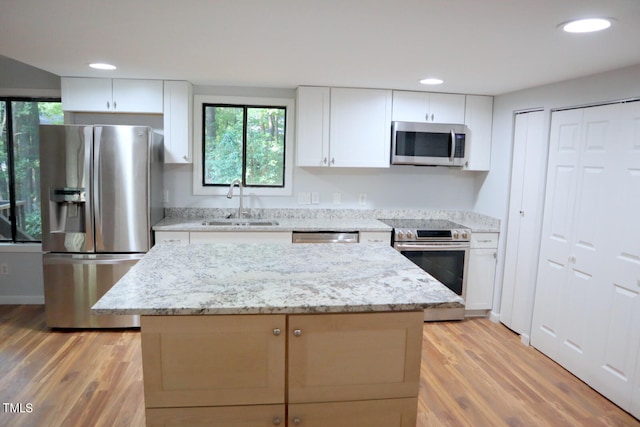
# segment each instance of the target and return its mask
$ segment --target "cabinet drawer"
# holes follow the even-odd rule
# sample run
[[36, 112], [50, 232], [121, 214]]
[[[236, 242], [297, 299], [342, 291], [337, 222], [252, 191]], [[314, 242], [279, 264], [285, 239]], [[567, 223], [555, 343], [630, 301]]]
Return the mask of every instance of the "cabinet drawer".
[[417, 420], [417, 398], [408, 398], [406, 399], [396, 399], [324, 403], [306, 404], [293, 404], [289, 405], [288, 425], [303, 425], [307, 427], [351, 427], [355, 426], [378, 427], [415, 427]]
[[189, 232], [185, 231], [184, 232], [174, 231], [154, 231], [155, 239], [155, 243], [176, 243], [174, 242], [183, 243], [189, 243], [190, 239], [189, 238]]
[[267, 427], [277, 425], [284, 425], [286, 414], [284, 405], [258, 405], [252, 406], [211, 407], [193, 408], [163, 408], [146, 410], [146, 427], [202, 426], [217, 427], [239, 426], [246, 427]]
[[499, 233], [472, 233], [471, 238], [470, 246], [472, 249], [476, 248], [480, 249], [485, 248], [498, 248], [498, 241]]
[[291, 231], [211, 231], [213, 232], [204, 231], [202, 232], [190, 232], [190, 243], [291, 243], [292, 235]]
[[390, 244], [391, 240], [391, 232], [359, 232], [359, 243], [379, 243]]

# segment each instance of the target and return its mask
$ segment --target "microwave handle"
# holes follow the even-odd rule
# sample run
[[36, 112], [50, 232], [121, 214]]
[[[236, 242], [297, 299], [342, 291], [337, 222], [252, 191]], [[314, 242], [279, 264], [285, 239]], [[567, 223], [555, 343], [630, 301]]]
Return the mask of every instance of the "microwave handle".
[[450, 132], [451, 134], [451, 147], [450, 162], [453, 163], [454, 161], [456, 149], [456, 135], [454, 130], [452, 128]]

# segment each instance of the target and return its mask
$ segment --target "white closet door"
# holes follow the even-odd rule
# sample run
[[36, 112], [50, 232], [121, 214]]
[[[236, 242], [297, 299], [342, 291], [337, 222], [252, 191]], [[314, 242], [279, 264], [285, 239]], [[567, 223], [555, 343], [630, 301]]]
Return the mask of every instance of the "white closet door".
[[512, 167], [511, 187], [504, 275], [500, 315], [500, 321], [519, 334], [528, 336], [530, 332], [538, 257], [542, 209], [544, 198], [543, 188], [546, 164], [546, 144], [544, 138], [544, 111], [536, 111], [518, 114], [515, 118], [514, 149]]
[[565, 301], [568, 297], [566, 290], [569, 271], [569, 258], [571, 251], [571, 236], [578, 168], [583, 112], [582, 109], [554, 112], [552, 116], [543, 227], [541, 235], [541, 245], [531, 337], [531, 344], [553, 359], [557, 359], [564, 332], [563, 327], [569, 315], [566, 311]]
[[602, 198], [598, 206], [586, 206], [589, 210], [601, 211], [605, 217], [592, 224], [589, 233], [595, 240], [599, 237], [608, 242], [605, 253], [586, 247], [576, 256], [579, 261], [582, 257], [585, 263], [596, 263], [603, 270], [598, 278], [595, 294], [591, 295], [591, 340], [593, 344], [589, 351], [593, 368], [588, 381], [597, 390], [627, 410], [632, 404], [632, 393], [636, 417], [640, 411], [640, 374], [637, 365], [640, 341], [640, 227], [637, 223], [640, 219], [640, 102], [626, 104], [618, 104], [613, 112], [619, 119], [619, 134], [606, 149], [610, 160], [608, 166], [612, 172], [601, 186]]

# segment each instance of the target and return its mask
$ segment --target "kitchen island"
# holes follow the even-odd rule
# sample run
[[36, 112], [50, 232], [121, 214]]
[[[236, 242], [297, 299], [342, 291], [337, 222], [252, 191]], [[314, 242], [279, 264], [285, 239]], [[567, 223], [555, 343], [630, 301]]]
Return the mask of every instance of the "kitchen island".
[[415, 426], [420, 372], [423, 310], [462, 306], [463, 300], [388, 245], [274, 244], [164, 244], [156, 246], [92, 308], [96, 314], [140, 314], [147, 426], [204, 424], [208, 425]]

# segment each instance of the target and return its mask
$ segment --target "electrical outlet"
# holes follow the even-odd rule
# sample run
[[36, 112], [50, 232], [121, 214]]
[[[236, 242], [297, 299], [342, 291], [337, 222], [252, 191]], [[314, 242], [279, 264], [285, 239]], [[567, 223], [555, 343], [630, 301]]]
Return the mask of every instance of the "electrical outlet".
[[8, 264], [4, 263], [0, 264], [0, 275], [8, 275], [9, 273], [8, 268]]
[[367, 198], [367, 194], [365, 193], [360, 193], [359, 196], [359, 205], [366, 205]]
[[312, 192], [311, 195], [311, 203], [314, 204], [319, 204], [320, 202], [320, 194], [317, 192]]
[[298, 204], [303, 205], [307, 205], [311, 203], [311, 194], [308, 192], [299, 192], [298, 195]]
[[163, 195], [163, 203], [169, 203], [169, 190], [164, 190]]
[[341, 203], [341, 193], [333, 193], [333, 204], [336, 205], [340, 205]]

